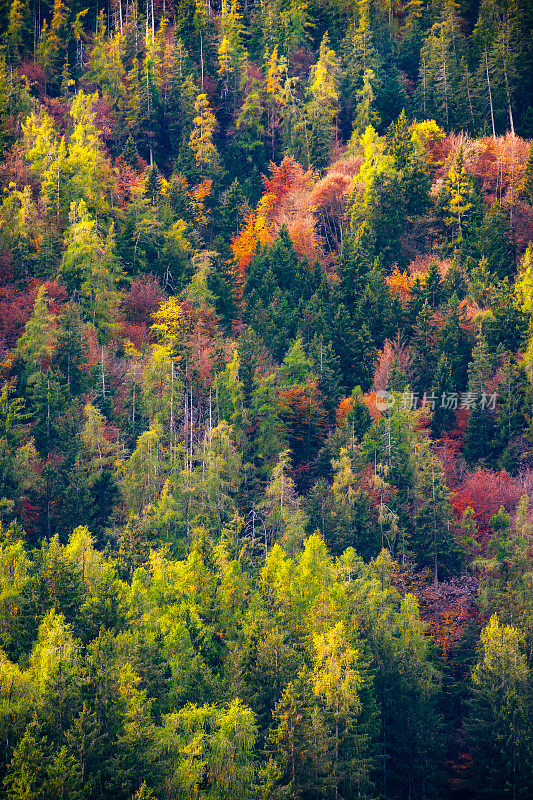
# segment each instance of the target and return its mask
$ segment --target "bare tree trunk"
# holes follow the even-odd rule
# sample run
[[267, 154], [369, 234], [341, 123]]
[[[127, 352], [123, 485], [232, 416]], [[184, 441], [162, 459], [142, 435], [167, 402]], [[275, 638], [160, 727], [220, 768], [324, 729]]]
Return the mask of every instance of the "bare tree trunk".
[[511, 133], [513, 137], [515, 136], [514, 121], [512, 109], [510, 91], [508, 82], [507, 71], [504, 59], [504, 75], [506, 91], [506, 95]]
[[423, 108], [424, 118], [426, 115], [426, 65], [425, 58], [423, 58]]
[[445, 107], [446, 115], [446, 121], [447, 127], [449, 124], [449, 111], [448, 106], [447, 85], [446, 66], [446, 62], [444, 59], [443, 68], [444, 92]]
[[193, 450], [193, 400], [192, 385], [191, 383], [190, 394], [190, 459], [192, 464]]
[[171, 378], [170, 401], [170, 422], [169, 426], [170, 428], [171, 440], [173, 440], [174, 430], [174, 409], [173, 404], [174, 400], [173, 396], [174, 384], [174, 362], [171, 358]]
[[201, 32], [200, 34], [200, 50], [201, 72], [201, 88], [202, 94], [204, 91], [204, 68], [203, 45], [203, 38]]
[[432, 462], [432, 490], [433, 512], [433, 527], [434, 549], [434, 584], [436, 588], [438, 585], [438, 567], [437, 544], [436, 516], [435, 501], [435, 481], [434, 466]]
[[103, 344], [101, 347], [101, 370], [102, 392], [103, 398], [105, 401], [106, 393], [105, 381], [104, 360], [104, 353]]
[[491, 89], [489, 72], [487, 51], [485, 50], [484, 54], [485, 60], [486, 73], [488, 90], [489, 102], [490, 108], [492, 129], [493, 139], [496, 138], [493, 106]]
[[469, 72], [467, 67], [466, 70], [466, 80], [467, 96], [472, 126], [474, 129], [474, 118], [472, 105], [471, 98], [469, 82]]

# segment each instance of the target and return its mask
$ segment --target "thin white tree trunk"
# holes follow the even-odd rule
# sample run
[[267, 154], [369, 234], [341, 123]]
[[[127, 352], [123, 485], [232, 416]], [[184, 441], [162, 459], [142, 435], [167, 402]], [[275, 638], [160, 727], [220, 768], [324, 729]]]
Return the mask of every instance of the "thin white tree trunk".
[[485, 58], [486, 73], [488, 90], [489, 102], [490, 108], [493, 139], [496, 139], [494, 116], [490, 78], [489, 72], [487, 51], [485, 50], [484, 54]]

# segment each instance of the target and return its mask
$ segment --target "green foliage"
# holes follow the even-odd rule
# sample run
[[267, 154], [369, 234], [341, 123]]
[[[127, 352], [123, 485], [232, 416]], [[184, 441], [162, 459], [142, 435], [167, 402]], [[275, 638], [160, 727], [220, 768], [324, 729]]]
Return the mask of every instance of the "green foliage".
[[529, 764], [530, 730], [531, 721], [527, 663], [522, 651], [520, 633], [515, 627], [500, 624], [497, 615], [493, 615], [481, 635], [482, 648], [479, 660], [472, 674], [472, 685], [467, 730], [473, 744], [475, 784], [480, 787], [480, 797], [526, 797], [531, 788], [532, 777]]
[[114, 4], [112, 8], [0, 0], [0, 784], [7, 800], [350, 800], [463, 797], [526, 800], [532, 795], [531, 657], [533, 639], [531, 490], [533, 291], [530, 222], [532, 155], [522, 138], [532, 133], [531, 9], [526, 2], [332, 2], [288, 0]]

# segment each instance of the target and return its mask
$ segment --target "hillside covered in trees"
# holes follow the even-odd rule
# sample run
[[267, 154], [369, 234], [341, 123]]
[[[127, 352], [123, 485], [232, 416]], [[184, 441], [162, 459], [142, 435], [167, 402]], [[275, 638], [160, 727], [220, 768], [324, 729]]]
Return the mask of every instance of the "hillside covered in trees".
[[530, 0], [220, 0], [107, 0], [0, 0], [0, 798], [19, 800], [529, 800], [533, 797], [533, 109], [533, 7]]

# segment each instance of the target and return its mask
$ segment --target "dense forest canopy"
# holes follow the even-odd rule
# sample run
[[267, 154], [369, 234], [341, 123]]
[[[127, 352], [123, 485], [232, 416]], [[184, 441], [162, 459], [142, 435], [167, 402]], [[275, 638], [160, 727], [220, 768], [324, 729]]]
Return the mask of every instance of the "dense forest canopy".
[[531, 800], [533, 789], [533, 7], [530, 0], [165, 0], [130, 1], [0, 0], [0, 797], [16, 800]]

